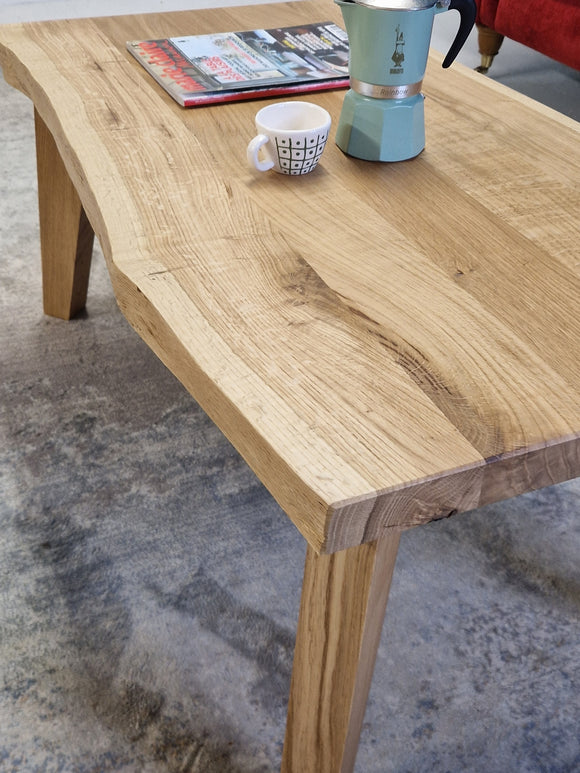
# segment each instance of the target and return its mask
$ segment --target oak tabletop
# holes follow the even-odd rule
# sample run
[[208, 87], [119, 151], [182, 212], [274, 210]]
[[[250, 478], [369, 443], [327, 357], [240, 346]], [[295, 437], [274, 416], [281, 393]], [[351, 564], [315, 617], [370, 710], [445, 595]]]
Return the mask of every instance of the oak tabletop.
[[580, 125], [458, 65], [443, 72], [439, 55], [432, 53], [425, 80], [427, 146], [419, 158], [396, 164], [369, 163], [345, 156], [333, 142], [344, 90], [306, 96], [329, 110], [334, 120], [330, 139], [317, 170], [303, 177], [254, 173], [247, 166], [244, 148], [254, 133], [253, 116], [264, 100], [190, 109], [178, 107], [125, 50], [126, 40], [295, 24], [332, 19], [341, 24], [339, 11], [331, 1], [301, 2], [172, 13], [0, 26], [0, 61], [6, 79], [30, 97], [53, 136], [106, 258], [115, 296], [128, 320], [230, 439], [316, 551], [331, 552], [378, 538], [390, 529], [406, 528], [580, 475]]

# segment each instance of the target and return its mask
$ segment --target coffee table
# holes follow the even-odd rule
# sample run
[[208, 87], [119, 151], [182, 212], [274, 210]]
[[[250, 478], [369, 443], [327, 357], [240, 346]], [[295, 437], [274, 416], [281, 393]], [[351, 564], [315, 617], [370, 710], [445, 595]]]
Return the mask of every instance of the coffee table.
[[[442, 72], [438, 55], [432, 54], [426, 79], [427, 148], [417, 159], [392, 166], [347, 158], [331, 141], [316, 171], [302, 178], [253, 174], [246, 165], [245, 148], [260, 101], [185, 110], [176, 105], [125, 51], [125, 40], [283, 25], [341, 17], [331, 2], [306, 2], [0, 27], [0, 59], [6, 80], [31, 98], [35, 108], [44, 300], [45, 313], [69, 319], [85, 305], [94, 233], [102, 245], [118, 304], [129, 321], [238, 449], [306, 539], [308, 544], [282, 767], [284, 771], [320, 773], [352, 770], [401, 531], [580, 475], [580, 133], [578, 124], [458, 66]], [[344, 91], [311, 96], [337, 119]]]

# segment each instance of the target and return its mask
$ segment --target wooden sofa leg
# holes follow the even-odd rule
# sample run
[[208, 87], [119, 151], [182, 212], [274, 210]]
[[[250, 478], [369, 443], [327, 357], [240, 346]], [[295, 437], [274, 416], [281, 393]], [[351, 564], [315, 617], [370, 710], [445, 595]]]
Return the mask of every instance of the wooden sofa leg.
[[481, 65], [475, 69], [481, 73], [487, 73], [492, 63], [495, 56], [498, 52], [505, 37], [493, 29], [477, 23], [478, 35], [479, 52], [481, 56]]

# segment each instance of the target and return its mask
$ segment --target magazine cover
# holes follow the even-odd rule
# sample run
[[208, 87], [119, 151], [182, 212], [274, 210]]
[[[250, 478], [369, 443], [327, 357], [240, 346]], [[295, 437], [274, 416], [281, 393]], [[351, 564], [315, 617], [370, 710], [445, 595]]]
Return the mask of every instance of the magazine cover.
[[348, 39], [345, 31], [331, 21], [312, 24], [266, 30], [262, 29], [240, 32], [231, 32], [143, 41], [128, 41], [127, 46], [129, 51], [173, 98], [184, 107], [262, 97], [346, 87], [348, 83]]

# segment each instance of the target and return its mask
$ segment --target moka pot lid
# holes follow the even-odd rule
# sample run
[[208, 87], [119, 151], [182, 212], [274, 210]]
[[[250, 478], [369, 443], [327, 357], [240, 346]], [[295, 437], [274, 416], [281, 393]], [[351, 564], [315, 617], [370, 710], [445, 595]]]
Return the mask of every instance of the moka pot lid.
[[404, 11], [423, 10], [431, 8], [435, 6], [444, 7], [448, 7], [450, 0], [351, 0], [351, 2], [367, 7], [375, 8], [383, 10], [395, 10]]

